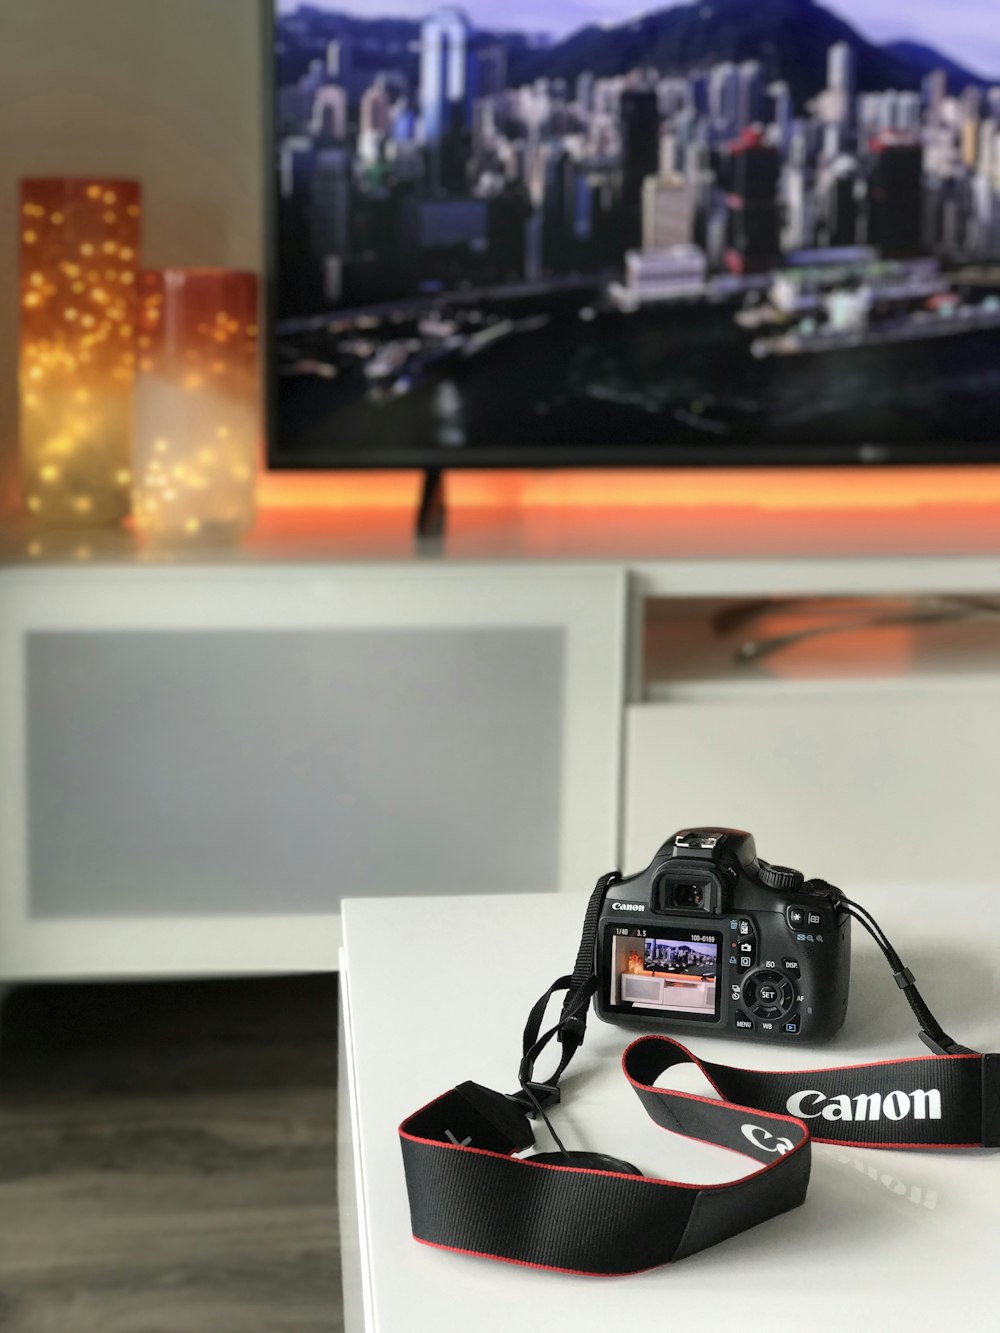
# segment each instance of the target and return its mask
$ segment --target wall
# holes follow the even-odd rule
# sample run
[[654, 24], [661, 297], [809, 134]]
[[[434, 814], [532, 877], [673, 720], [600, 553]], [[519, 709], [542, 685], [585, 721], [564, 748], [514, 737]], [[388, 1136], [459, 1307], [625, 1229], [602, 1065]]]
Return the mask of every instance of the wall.
[[261, 35], [258, 0], [4, 0], [0, 7], [0, 310], [0, 505], [7, 508], [16, 499], [17, 189], [21, 176], [101, 174], [141, 179], [145, 191], [144, 262], [148, 265], [201, 264], [262, 269]]

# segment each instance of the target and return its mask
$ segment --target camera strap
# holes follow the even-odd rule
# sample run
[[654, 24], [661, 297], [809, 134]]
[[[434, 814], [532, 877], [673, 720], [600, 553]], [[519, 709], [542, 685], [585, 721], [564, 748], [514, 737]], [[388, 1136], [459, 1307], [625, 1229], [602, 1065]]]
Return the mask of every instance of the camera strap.
[[[457, 1086], [405, 1119], [399, 1129], [414, 1238], [429, 1245], [474, 1255], [572, 1273], [613, 1276], [639, 1272], [695, 1253], [803, 1203], [808, 1185], [811, 1141], [859, 1147], [912, 1148], [1000, 1148], [1000, 1055], [976, 1053], [955, 1043], [937, 1023], [895, 951], [869, 913], [820, 880], [810, 884], [828, 893], [874, 936], [920, 1024], [920, 1036], [933, 1055], [791, 1072], [749, 1070], [701, 1060], [673, 1038], [651, 1035], [632, 1042], [622, 1057], [623, 1072], [652, 1121], [672, 1132], [729, 1149], [747, 1159], [741, 1172], [724, 1184], [701, 1185], [646, 1176], [630, 1163], [598, 1153], [566, 1151], [546, 1112], [560, 1100], [559, 1080], [584, 1038], [591, 997], [596, 989], [595, 950], [598, 920], [607, 890], [622, 877], [616, 871], [599, 879], [588, 906], [574, 972], [557, 979], [532, 1007], [524, 1029], [518, 1091], [507, 1096], [470, 1081]], [[693, 1063], [716, 1089], [718, 1100], [655, 1085], [666, 1070]], [[529, 1117], [544, 1118], [560, 1151], [519, 1156], [535, 1144]], [[562, 1048], [555, 1072], [543, 1083], [533, 1077], [536, 1058], [555, 1039]], [[565, 991], [558, 1022], [541, 1029], [550, 999]]]

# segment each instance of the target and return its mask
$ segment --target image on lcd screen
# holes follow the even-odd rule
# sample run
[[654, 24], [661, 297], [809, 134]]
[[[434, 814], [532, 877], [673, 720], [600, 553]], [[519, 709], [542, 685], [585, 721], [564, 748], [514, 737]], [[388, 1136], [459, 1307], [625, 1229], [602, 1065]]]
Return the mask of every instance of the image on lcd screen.
[[719, 937], [716, 933], [676, 931], [662, 937], [650, 937], [641, 927], [611, 936], [610, 1005], [710, 1019], [718, 1014], [718, 959]]

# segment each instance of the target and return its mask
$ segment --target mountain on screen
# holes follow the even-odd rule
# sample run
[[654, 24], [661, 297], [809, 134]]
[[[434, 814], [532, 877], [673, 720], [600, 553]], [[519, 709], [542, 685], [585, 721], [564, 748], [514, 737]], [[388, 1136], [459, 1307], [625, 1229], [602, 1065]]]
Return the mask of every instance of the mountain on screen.
[[[922, 78], [934, 68], [947, 72], [950, 93], [958, 93], [968, 84], [988, 85], [991, 81], [930, 47], [903, 40], [880, 46], [865, 39], [850, 24], [813, 0], [696, 0], [692, 3], [652, 12], [612, 25], [589, 25], [556, 42], [541, 45], [527, 34], [496, 30], [490, 37], [507, 48], [509, 81], [513, 87], [540, 77], [574, 79], [587, 69], [599, 78], [621, 75], [637, 68], [656, 68], [665, 74], [684, 74], [725, 61], [761, 60], [767, 79], [785, 79], [799, 106], [825, 88], [829, 46], [846, 41], [856, 52], [858, 90], [919, 89]], [[297, 14], [279, 19], [279, 69], [289, 72], [305, 62], [307, 51], [295, 23], [306, 21], [311, 39], [353, 38], [358, 68], [386, 69], [387, 62], [416, 78], [420, 21], [392, 17], [393, 0], [366, 0], [375, 12], [370, 19], [303, 4]], [[440, 6], [428, 0], [428, 14]]]
[[664, 73], [682, 73], [724, 61], [762, 60], [769, 78], [786, 80], [797, 103], [815, 95], [826, 85], [827, 49], [837, 42], [848, 42], [856, 52], [859, 90], [917, 89], [925, 73], [938, 68], [947, 70], [951, 92], [985, 80], [929, 48], [902, 41], [881, 47], [866, 40], [848, 23], [812, 0], [706, 0], [643, 15], [613, 27], [590, 25], [545, 50], [525, 53], [511, 71], [516, 83], [518, 75], [574, 78], [589, 68], [597, 77], [621, 74], [637, 67], [656, 67]]

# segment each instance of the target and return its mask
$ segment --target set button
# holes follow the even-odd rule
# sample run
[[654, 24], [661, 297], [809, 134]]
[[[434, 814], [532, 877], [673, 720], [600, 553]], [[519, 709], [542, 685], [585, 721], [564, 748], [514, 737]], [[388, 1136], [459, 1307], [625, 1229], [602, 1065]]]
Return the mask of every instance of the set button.
[[742, 997], [751, 1015], [762, 1020], [773, 1021], [779, 1019], [791, 1009], [795, 1001], [795, 993], [791, 984], [783, 975], [775, 971], [762, 971], [747, 980], [743, 988]]

